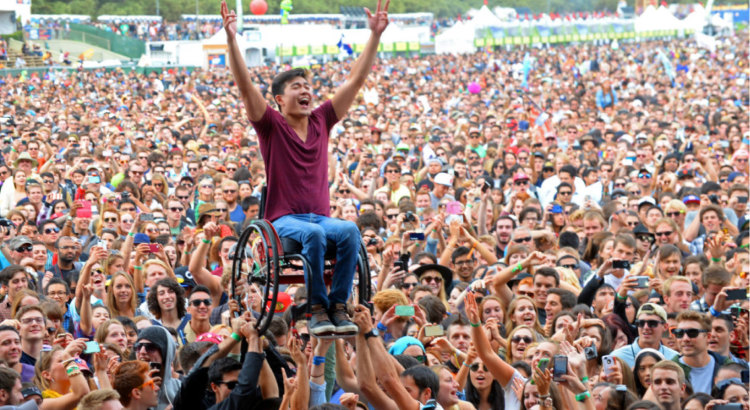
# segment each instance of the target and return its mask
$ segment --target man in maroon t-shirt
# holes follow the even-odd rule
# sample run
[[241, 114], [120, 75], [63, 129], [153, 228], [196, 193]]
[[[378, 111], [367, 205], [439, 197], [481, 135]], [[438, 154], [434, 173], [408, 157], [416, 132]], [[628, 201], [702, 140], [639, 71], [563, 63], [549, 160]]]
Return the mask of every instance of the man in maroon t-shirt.
[[[311, 264], [310, 281], [312, 316], [308, 326], [314, 336], [353, 335], [359, 330], [346, 314], [346, 303], [351, 292], [358, 250], [361, 245], [361, 236], [354, 223], [329, 217], [328, 168], [328, 146], [329, 132], [335, 123], [346, 114], [367, 77], [374, 62], [381, 36], [388, 24], [388, 0], [382, 9], [379, 0], [376, 13], [372, 14], [366, 9], [371, 35], [363, 52], [353, 65], [348, 81], [339, 88], [331, 100], [325, 102], [316, 109], [312, 109], [313, 96], [307, 70], [295, 69], [281, 73], [273, 79], [271, 90], [279, 112], [268, 105], [260, 91], [252, 82], [236, 40], [236, 15], [222, 2], [221, 10], [227, 37], [231, 69], [244, 103], [248, 117], [257, 132], [267, 175], [266, 213], [265, 218], [272, 221], [279, 235], [297, 240], [303, 247], [302, 253]], [[327, 295], [323, 276], [324, 256], [327, 240], [333, 240], [338, 248], [331, 292]]]

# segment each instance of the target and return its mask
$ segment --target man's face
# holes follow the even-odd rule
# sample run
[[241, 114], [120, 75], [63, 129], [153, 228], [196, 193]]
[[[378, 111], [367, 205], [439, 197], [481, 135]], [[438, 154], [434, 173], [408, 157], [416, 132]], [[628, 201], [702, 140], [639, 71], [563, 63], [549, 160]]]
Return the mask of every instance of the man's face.
[[615, 296], [615, 291], [610, 287], [603, 287], [597, 290], [593, 303], [593, 307], [600, 310], [606, 308], [614, 300]]
[[727, 323], [724, 319], [714, 318], [711, 325], [711, 329], [708, 335], [708, 350], [724, 355], [729, 351], [731, 335]]
[[206, 320], [209, 316], [212, 309], [212, 300], [210, 295], [204, 292], [195, 292], [190, 295], [189, 307], [188, 310], [192, 317], [201, 320]]
[[11, 330], [8, 330], [0, 332], [0, 359], [5, 360], [9, 367], [15, 366], [20, 360], [22, 352], [21, 345], [21, 340], [18, 333]]
[[555, 286], [555, 278], [550, 276], [544, 276], [539, 274], [534, 276], [534, 299], [537, 307], [545, 307], [547, 299], [547, 291]]
[[9, 282], [8, 287], [9, 291], [9, 295], [12, 299], [17, 292], [24, 288], [28, 288], [28, 280], [25, 271], [20, 271], [15, 273]]
[[684, 388], [684, 386], [680, 383], [677, 372], [673, 370], [657, 368], [652, 370], [651, 387], [657, 399], [657, 402], [665, 408], [672, 408], [676, 405], [678, 408], [681, 398], [681, 394]]
[[678, 313], [683, 311], [689, 309], [691, 301], [692, 301], [693, 293], [692, 285], [684, 281], [674, 281], [670, 289], [670, 296], [664, 296], [666, 308], [668, 313]]
[[227, 372], [222, 375], [222, 380], [217, 384], [213, 382], [211, 387], [214, 392], [216, 396], [216, 403], [219, 403], [226, 399], [230, 395], [233, 390], [228, 387], [230, 386], [234, 387], [237, 383], [240, 371], [238, 369], [233, 371]]
[[553, 318], [556, 314], [562, 310], [562, 305], [560, 300], [560, 296], [556, 294], [548, 294], [546, 299], [546, 303], [544, 308], [546, 313], [546, 318]]
[[43, 226], [41, 234], [42, 234], [42, 241], [47, 245], [54, 245], [55, 241], [58, 239], [60, 230], [55, 223], [48, 223]]
[[468, 352], [470, 345], [471, 341], [471, 337], [470, 330], [469, 326], [454, 325], [449, 327], [448, 332], [448, 338], [452, 345], [458, 349], [463, 352]]
[[583, 221], [584, 227], [584, 231], [586, 238], [590, 239], [596, 234], [602, 231], [603, 227], [601, 223], [598, 219], [584, 219]]
[[229, 203], [233, 203], [237, 200], [238, 194], [238, 190], [237, 186], [231, 185], [223, 185], [222, 189], [224, 200], [228, 202]]
[[65, 304], [67, 303], [68, 295], [65, 285], [61, 284], [53, 284], [48, 287], [47, 292], [47, 296], [51, 299], [58, 303], [65, 312]]
[[137, 359], [147, 362], [151, 362], [162, 363], [163, 361], [161, 353], [157, 345], [147, 339], [142, 339], [133, 346], [135, 350]]
[[63, 239], [59, 241], [58, 255], [60, 259], [67, 262], [71, 262], [75, 259], [75, 255], [77, 250], [77, 243], [70, 239]]
[[[640, 322], [638, 327], [640, 339], [646, 344], [658, 344], [666, 327], [661, 317], [653, 314], [642, 314], [637, 318]], [[655, 323], [655, 326], [650, 326]]]
[[506, 244], [510, 242], [510, 238], [513, 230], [512, 223], [509, 219], [502, 219], [497, 221], [496, 226], [496, 230], [495, 234], [496, 238], [500, 244]]
[[718, 231], [721, 225], [721, 221], [716, 213], [717, 212], [711, 211], [705, 212], [701, 220], [703, 225], [707, 231]]
[[44, 335], [44, 330], [45, 320], [43, 314], [36, 310], [30, 310], [22, 317], [20, 319], [21, 326], [20, 331], [21, 338], [24, 340], [34, 341], [41, 340]]
[[696, 357], [705, 353], [708, 348], [708, 339], [707, 332], [702, 331], [702, 327], [700, 323], [696, 321], [683, 321], [678, 323], [677, 329], [684, 330], [690, 330], [699, 332], [696, 337], [691, 337], [687, 334], [688, 332], [681, 337], [677, 337], [678, 346], [682, 355], [689, 357]]
[[287, 115], [300, 115], [309, 116], [312, 111], [312, 87], [305, 77], [295, 77], [284, 84], [282, 94], [275, 96], [275, 100], [280, 107], [282, 112]]
[[426, 388], [425, 391], [420, 391], [419, 387], [416, 384], [412, 376], [402, 376], [401, 379], [403, 385], [408, 394], [414, 399], [418, 401], [423, 404], [430, 398], [427, 393]]
[[635, 248], [630, 248], [626, 245], [622, 243], [618, 243], [615, 247], [612, 254], [613, 259], [618, 260], [623, 260], [632, 261], [635, 254]]
[[457, 259], [453, 262], [454, 266], [454, 270], [459, 277], [461, 281], [468, 282], [470, 281], [473, 275], [475, 263], [475, 259], [468, 254], [455, 258]]

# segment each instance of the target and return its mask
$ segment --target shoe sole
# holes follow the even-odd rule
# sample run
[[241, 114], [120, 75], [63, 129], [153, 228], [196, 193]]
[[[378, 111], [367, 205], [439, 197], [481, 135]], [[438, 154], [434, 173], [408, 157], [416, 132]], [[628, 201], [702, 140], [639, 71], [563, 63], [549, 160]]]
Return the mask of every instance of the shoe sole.
[[337, 331], [336, 330], [335, 326], [331, 325], [325, 325], [323, 326], [318, 326], [310, 329], [310, 333], [315, 336], [320, 337], [333, 334]]
[[335, 332], [337, 335], [348, 336], [355, 335], [359, 333], [359, 328], [355, 325], [347, 325], [343, 326], [339, 326], [335, 327]]

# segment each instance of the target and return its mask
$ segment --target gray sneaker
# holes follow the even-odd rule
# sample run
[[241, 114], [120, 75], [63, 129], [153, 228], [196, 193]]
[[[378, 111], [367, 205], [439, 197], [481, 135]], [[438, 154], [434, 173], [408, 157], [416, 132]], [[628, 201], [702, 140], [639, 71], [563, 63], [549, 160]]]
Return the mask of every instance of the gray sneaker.
[[358, 326], [350, 320], [345, 304], [335, 304], [331, 309], [329, 316], [331, 321], [335, 327], [335, 333], [339, 336], [347, 336], [356, 335], [359, 331]]
[[337, 330], [329, 319], [329, 317], [325, 309], [322, 305], [313, 305], [311, 308], [312, 317], [308, 325], [309, 330], [312, 335], [318, 337], [332, 335]]

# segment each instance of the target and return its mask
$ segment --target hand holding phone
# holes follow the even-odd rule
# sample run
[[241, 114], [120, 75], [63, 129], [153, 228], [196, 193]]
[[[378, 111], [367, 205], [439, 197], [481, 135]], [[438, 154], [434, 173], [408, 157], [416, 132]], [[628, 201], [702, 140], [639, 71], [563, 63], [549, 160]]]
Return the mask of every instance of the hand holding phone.
[[429, 337], [440, 337], [445, 335], [445, 332], [442, 326], [438, 325], [428, 325], [430, 326], [425, 326], [424, 331], [424, 336]]
[[83, 352], [85, 354], [99, 353], [101, 351], [99, 343], [95, 341], [89, 341], [85, 343], [86, 346]]
[[76, 216], [80, 218], [91, 218], [92, 216], [92, 205], [90, 201], [85, 200], [81, 200], [80, 202], [81, 206], [76, 212]]
[[555, 355], [553, 365], [553, 381], [563, 381], [562, 376], [567, 374], [568, 370], [568, 360], [567, 356], [561, 355]]

